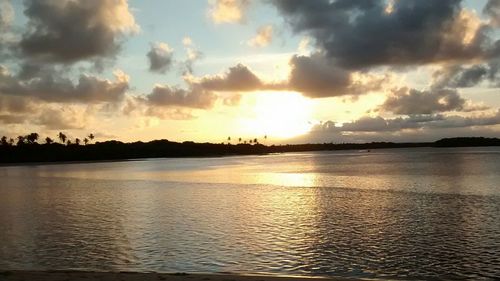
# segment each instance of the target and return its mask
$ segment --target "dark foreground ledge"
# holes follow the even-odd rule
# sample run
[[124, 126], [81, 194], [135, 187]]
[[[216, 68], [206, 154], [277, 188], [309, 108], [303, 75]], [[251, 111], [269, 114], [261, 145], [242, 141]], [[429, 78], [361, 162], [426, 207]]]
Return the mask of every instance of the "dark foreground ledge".
[[0, 281], [26, 281], [30, 280], [37, 281], [67, 281], [71, 280], [92, 281], [96, 280], [103, 281], [155, 281], [159, 280], [174, 281], [309, 281], [313, 280], [324, 281], [352, 281], [361, 279], [343, 278], [305, 277], [291, 276], [257, 275], [216, 274], [197, 274], [175, 273], [147, 273], [125, 272], [95, 272], [73, 271], [0, 271]]

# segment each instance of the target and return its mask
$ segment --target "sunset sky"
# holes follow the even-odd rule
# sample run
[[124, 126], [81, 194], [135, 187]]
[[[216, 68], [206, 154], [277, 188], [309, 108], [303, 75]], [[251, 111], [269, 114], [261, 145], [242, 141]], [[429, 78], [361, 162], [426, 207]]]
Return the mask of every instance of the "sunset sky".
[[234, 140], [255, 138], [270, 143], [397, 141], [429, 141], [452, 136], [500, 136], [500, 0], [329, 0], [325, 1], [273, 0], [252, 1], [246, 0], [163, 0], [46, 0], [0, 0], [0, 135], [14, 136], [35, 132], [55, 138], [60, 130], [73, 138], [95, 133], [97, 141], [112, 139], [127, 141], [160, 139], [223, 142], [229, 135]]

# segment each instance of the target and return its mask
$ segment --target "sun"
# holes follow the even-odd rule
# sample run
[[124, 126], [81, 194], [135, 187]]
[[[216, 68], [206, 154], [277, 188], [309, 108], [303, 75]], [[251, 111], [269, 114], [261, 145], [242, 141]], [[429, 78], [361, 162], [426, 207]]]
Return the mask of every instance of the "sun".
[[242, 125], [247, 133], [261, 136], [265, 135], [271, 138], [276, 138], [283, 139], [298, 136], [309, 132], [311, 128], [312, 110], [312, 103], [310, 99], [304, 97], [298, 93], [290, 92], [260, 92], [255, 94], [254, 103], [251, 108], [253, 113], [251, 118], [242, 120]]

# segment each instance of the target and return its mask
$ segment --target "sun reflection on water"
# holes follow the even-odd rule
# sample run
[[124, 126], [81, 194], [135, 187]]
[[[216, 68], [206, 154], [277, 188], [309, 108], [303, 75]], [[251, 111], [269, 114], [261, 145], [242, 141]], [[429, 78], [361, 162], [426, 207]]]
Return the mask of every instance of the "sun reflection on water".
[[318, 177], [317, 173], [291, 173], [269, 172], [261, 173], [257, 174], [256, 179], [258, 183], [290, 187], [313, 187], [318, 186]]

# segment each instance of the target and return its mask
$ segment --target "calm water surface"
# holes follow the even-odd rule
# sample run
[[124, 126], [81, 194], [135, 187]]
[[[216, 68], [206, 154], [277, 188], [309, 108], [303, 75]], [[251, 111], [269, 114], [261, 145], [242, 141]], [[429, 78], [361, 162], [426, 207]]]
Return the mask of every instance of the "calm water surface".
[[368, 153], [353, 151], [194, 159], [165, 159], [127, 162], [7, 167], [0, 167], [0, 269], [60, 269], [111, 270], [272, 273], [283, 274], [348, 276], [373, 278], [430, 279], [492, 279], [500, 276], [500, 148], [426, 149], [377, 150]]

